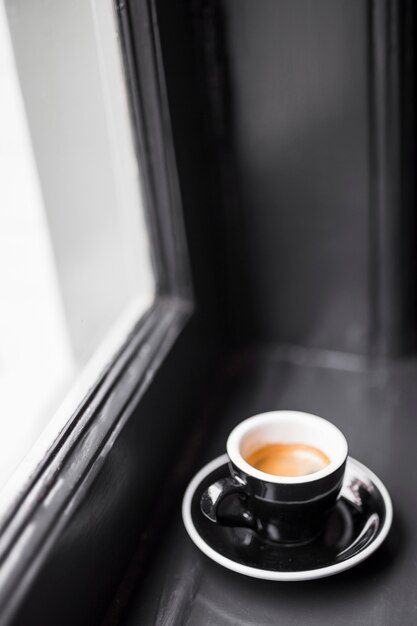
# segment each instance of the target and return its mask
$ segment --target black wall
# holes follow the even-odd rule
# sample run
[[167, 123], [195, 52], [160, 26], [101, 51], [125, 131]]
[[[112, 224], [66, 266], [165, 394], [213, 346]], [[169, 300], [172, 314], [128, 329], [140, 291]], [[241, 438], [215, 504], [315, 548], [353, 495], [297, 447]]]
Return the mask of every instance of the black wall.
[[[238, 331], [265, 341], [279, 341], [350, 351], [366, 350], [370, 321], [369, 300], [369, 138], [367, 80], [366, 2], [350, 0], [297, 0], [275, 1], [228, 0], [223, 3], [233, 101], [233, 133], [238, 167], [241, 219], [241, 233], [236, 237], [230, 232], [230, 244], [238, 252], [229, 258], [233, 266], [230, 285]], [[251, 302], [252, 318], [238, 315]], [[244, 271], [239, 271], [241, 259]]]
[[[187, 4], [158, 2], [162, 41], [176, 148], [181, 157], [187, 109], [192, 109], [193, 142], [203, 145], [205, 175], [199, 179], [201, 200], [193, 211], [208, 211], [216, 228], [212, 231], [213, 267], [218, 267], [218, 299], [225, 322], [223, 331], [230, 343], [276, 342], [379, 355], [408, 352], [413, 349], [416, 323], [415, 290], [415, 205], [412, 185], [414, 160], [413, 110], [406, 111], [403, 104], [413, 102], [412, 57], [409, 51], [413, 28], [412, 2], [380, 0], [194, 0]], [[180, 165], [180, 177], [186, 190], [193, 170]], [[185, 76], [182, 65], [173, 63], [182, 56], [195, 73]], [[174, 37], [182, 31], [185, 37]]]

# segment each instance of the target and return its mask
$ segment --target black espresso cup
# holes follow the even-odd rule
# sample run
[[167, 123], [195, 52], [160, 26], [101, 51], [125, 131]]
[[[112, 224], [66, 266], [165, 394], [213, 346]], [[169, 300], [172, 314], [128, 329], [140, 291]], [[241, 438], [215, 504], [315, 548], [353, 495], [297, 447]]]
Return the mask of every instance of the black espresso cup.
[[[212, 484], [202, 495], [200, 506], [205, 516], [215, 523], [230, 526], [250, 528], [269, 540], [285, 543], [305, 543], [315, 538], [322, 530], [337, 501], [342, 485], [348, 451], [346, 439], [338, 428], [321, 417], [296, 411], [275, 411], [253, 416], [240, 423], [230, 434], [227, 441], [230, 475]], [[327, 460], [325, 466], [312, 473], [293, 476], [268, 473], [250, 464], [251, 452], [269, 444], [282, 444], [318, 449]]]

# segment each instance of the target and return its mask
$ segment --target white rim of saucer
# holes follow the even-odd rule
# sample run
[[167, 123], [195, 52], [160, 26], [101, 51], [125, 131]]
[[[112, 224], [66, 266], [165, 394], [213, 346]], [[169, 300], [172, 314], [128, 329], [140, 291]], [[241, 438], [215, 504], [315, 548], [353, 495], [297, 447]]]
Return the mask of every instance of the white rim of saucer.
[[327, 577], [349, 569], [368, 558], [382, 544], [390, 529], [393, 517], [393, 509], [390, 496], [385, 486], [379, 478], [363, 464], [349, 456], [348, 462], [362, 471], [368, 476], [379, 491], [383, 499], [386, 512], [385, 521], [376, 539], [360, 552], [342, 562], [320, 568], [302, 571], [290, 572], [271, 571], [252, 567], [239, 563], [220, 554], [209, 545], [200, 535], [194, 525], [191, 515], [191, 505], [194, 494], [201, 481], [217, 468], [229, 461], [228, 455], [224, 454], [210, 462], [199, 471], [191, 481], [185, 492], [182, 504], [182, 516], [185, 527], [190, 537], [195, 544], [205, 555], [226, 568], [249, 577], [277, 581], [299, 581], [310, 580]]

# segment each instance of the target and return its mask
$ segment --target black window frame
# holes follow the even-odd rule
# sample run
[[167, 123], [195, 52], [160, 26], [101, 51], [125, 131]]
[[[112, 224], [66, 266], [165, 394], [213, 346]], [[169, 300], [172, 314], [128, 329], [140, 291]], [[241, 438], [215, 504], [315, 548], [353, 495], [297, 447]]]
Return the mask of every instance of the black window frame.
[[[184, 386], [194, 385], [195, 394], [186, 393], [192, 403], [217, 348], [213, 343], [202, 355], [203, 334], [200, 327], [201, 314], [193, 294], [191, 275], [193, 270], [188, 257], [181, 202], [154, 3], [143, 0], [128, 3], [115, 1], [119, 24], [137, 156], [141, 167], [147, 223], [150, 235], [152, 258], [156, 282], [156, 297], [152, 306], [138, 322], [128, 338], [74, 413], [25, 488], [19, 495], [0, 529], [0, 620], [2, 624], [27, 623], [28, 613], [33, 623], [57, 623], [52, 605], [60, 615], [60, 624], [71, 623], [77, 614], [77, 624], [90, 623], [102, 617], [106, 602], [99, 589], [115, 589], [139, 531], [134, 518], [130, 521], [129, 539], [123, 546], [123, 555], [113, 572], [98, 573], [95, 581], [88, 580], [88, 572], [79, 571], [79, 590], [76, 599], [72, 597], [71, 586], [74, 580], [57, 563], [65, 533], [74, 535], [76, 512], [94, 498], [94, 484], [115, 449], [115, 443], [131, 421], [153, 418], [139, 415], [141, 403], [157, 378], [161, 378], [155, 411], [163, 429], [167, 416], [159, 413], [158, 406], [163, 407], [165, 389], [172, 402], [180, 401], [178, 429], [183, 428], [190, 412], [183, 404]], [[106, 542], [98, 543], [93, 549], [98, 553], [112, 548], [124, 531], [121, 519], [111, 519]], [[75, 538], [74, 555], [79, 550], [81, 562], [85, 537], [82, 533]], [[185, 363], [200, 370], [198, 375], [182, 379]], [[39, 588], [49, 590], [48, 606], [44, 606]], [[62, 613], [65, 601], [71, 603], [74, 613]], [[94, 533], [94, 513], [89, 509], [91, 516], [90, 532]], [[133, 475], [130, 497], [134, 497], [135, 479]], [[167, 377], [162, 370], [166, 367], [173, 373]], [[140, 485], [136, 497], [141, 498]], [[92, 602], [94, 594], [99, 598]]]

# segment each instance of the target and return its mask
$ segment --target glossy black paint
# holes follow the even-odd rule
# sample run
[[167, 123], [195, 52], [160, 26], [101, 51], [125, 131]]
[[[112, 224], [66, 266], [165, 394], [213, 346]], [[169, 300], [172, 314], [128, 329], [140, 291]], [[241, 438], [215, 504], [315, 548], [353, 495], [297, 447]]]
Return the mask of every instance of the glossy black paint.
[[385, 520], [386, 515], [384, 501], [378, 489], [374, 487], [370, 489], [362, 485], [360, 491], [361, 496], [360, 509], [342, 497], [315, 540], [303, 545], [288, 544], [284, 545], [264, 538], [258, 532], [239, 526], [230, 527], [220, 524], [214, 524], [202, 514], [200, 504], [209, 485], [220, 480], [228, 470], [226, 462], [207, 476], [195, 490], [191, 506], [191, 515], [194, 526], [201, 538], [218, 553], [237, 563], [267, 571], [292, 572], [312, 570], [333, 565], [348, 560], [376, 540]]
[[[401, 354], [414, 350], [417, 321], [415, 259], [416, 252], [415, 185], [414, 4], [407, 0], [258, 0], [195, 0], [189, 4], [195, 32], [194, 49], [186, 42], [196, 66], [196, 86], [203, 95], [202, 123], [206, 129], [208, 166], [222, 194], [212, 211], [222, 211], [223, 222], [217, 255], [222, 257], [224, 265], [226, 338], [236, 345], [246, 342], [278, 342], [367, 354]], [[163, 41], [167, 58], [172, 53], [173, 30]], [[161, 16], [167, 12], [162, 0], [157, 4]]]
[[[79, 460], [87, 471], [75, 481], [74, 498], [65, 491], [44, 551], [17, 552], [9, 545], [11, 557], [32, 579], [25, 598], [20, 594], [16, 624], [66, 625], [99, 623], [110, 604], [105, 624], [198, 624], [272, 626], [279, 620], [284, 626], [371, 625], [415, 625], [417, 525], [417, 493], [410, 478], [415, 472], [417, 368], [413, 358], [382, 361], [368, 356], [403, 354], [415, 349], [416, 309], [415, 147], [414, 8], [412, 0], [248, 1], [193, 0], [181, 2], [130, 0], [116, 4], [134, 44], [128, 50], [128, 80], [146, 101], [148, 95], [137, 84], [150, 86], [144, 123], [136, 124], [138, 134], [150, 129], [140, 154], [157, 171], [150, 185], [169, 184], [163, 161], [172, 159], [172, 149], [152, 151], [156, 143], [169, 145], [171, 120], [197, 312], [170, 350], [170, 357], [156, 372], [147, 394], [128, 396], [125, 378], [141, 374], [138, 361], [105, 388], [107, 425], [90, 431], [79, 458], [81, 439], [68, 438], [75, 477]], [[189, 478], [202, 464], [222, 452], [228, 431], [246, 416], [275, 408], [293, 408], [325, 415], [346, 433], [353, 454], [381, 475], [393, 495], [396, 514], [392, 533], [379, 551], [366, 563], [333, 579], [285, 586], [243, 578], [210, 562], [188, 541], [178, 511], [170, 516]], [[170, 237], [170, 220], [165, 209], [152, 232], [169, 244], [156, 267], [173, 271], [160, 283], [168, 296], [173, 287], [185, 285]], [[45, 528], [42, 503], [51, 485], [42, 474], [27, 494], [30, 503], [13, 512], [13, 532], [22, 533], [32, 522], [32, 511], [40, 512], [39, 528]], [[216, 361], [221, 339], [235, 348], [234, 358]], [[308, 107], [318, 79], [327, 106]], [[163, 58], [168, 92], [169, 116], [160, 72], [153, 66]], [[49, 456], [44, 462], [52, 477], [67, 475], [65, 466], [51, 465]], [[341, 104], [327, 124], [326, 114], [332, 93]], [[148, 193], [166, 207], [170, 200], [165, 188]], [[162, 433], [163, 468], [153, 453]], [[281, 139], [287, 126], [283, 111], [293, 125], [286, 144]], [[303, 110], [311, 111], [311, 124], [301, 126]], [[161, 36], [161, 50], [153, 41], [155, 31]], [[80, 417], [90, 416], [89, 399]], [[18, 580], [12, 594], [23, 590]]]
[[[147, 536], [147, 546], [154, 546], [152, 537], [163, 528], [172, 500], [166, 497], [157, 513], [153, 497], [155, 485], [162, 489], [178, 448], [187, 432], [192, 404], [198, 407], [198, 397], [189, 395], [190, 385], [198, 393], [205, 385], [209, 370], [200, 360], [192, 370], [183, 369], [180, 364], [189, 363], [190, 351], [199, 337], [198, 329], [184, 320], [166, 319], [171, 337], [147, 338], [147, 353], [132, 349], [126, 368], [121, 368], [123, 384], [110, 379], [96, 398], [94, 413], [80, 414], [77, 431], [70, 433], [54, 461], [47, 464], [47, 479], [51, 480], [49, 490], [30, 503], [30, 493], [25, 497], [24, 510], [32, 530], [29, 543], [25, 547], [25, 558], [17, 562], [2, 585], [2, 626], [12, 616], [12, 623], [21, 626], [32, 624], [71, 626], [75, 624], [90, 626], [101, 621], [108, 605], [108, 598], [114, 593], [131, 557], [131, 546], [135, 545], [139, 527]], [[152, 344], [161, 359], [160, 342], [161, 338], [167, 351], [162, 364], [152, 359]], [[167, 452], [164, 461], [154, 455], [158, 445]], [[176, 483], [181, 480], [181, 471], [170, 477], [174, 494]], [[65, 482], [66, 489], [53, 489], [59, 475]], [[2, 554], [4, 567], [14, 554], [13, 550]], [[162, 430], [159, 418], [162, 414], [171, 418]], [[175, 354], [170, 354], [171, 342], [177, 338]], [[153, 463], [153, 482], [149, 482], [149, 472]], [[161, 517], [158, 523], [149, 520], [152, 515]], [[118, 417], [116, 425], [112, 419], [117, 411]], [[17, 530], [10, 524], [8, 531]], [[43, 503], [48, 496], [48, 507]]]
[[[89, 625], [101, 622], [128, 563], [139, 531], [147, 535], [147, 549], [141, 554], [143, 564], [154, 545], [152, 539], [162, 528], [173, 500], [166, 498], [159, 510], [160, 524], [150, 523], [148, 518], [155, 513], [154, 489], [170, 470], [187, 429], [193, 407], [198, 407], [219, 356], [219, 342], [214, 333], [214, 315], [194, 293], [191, 278], [205, 285], [204, 297], [215, 303], [209, 284], [201, 274], [201, 265], [194, 258], [190, 263], [184, 235], [183, 212], [179, 192], [158, 39], [155, 31], [151, 6], [144, 0], [115, 6], [121, 24], [121, 43], [124, 55], [131, 106], [154, 260], [158, 293], [153, 306], [135, 328], [66, 425], [28, 485], [16, 495], [16, 502], [7, 519], [0, 520], [0, 624]], [[155, 457], [154, 448], [161, 445], [165, 461]], [[154, 465], [153, 482], [148, 480], [149, 462]], [[193, 214], [194, 228], [205, 217]], [[180, 480], [180, 472], [171, 476], [173, 486]], [[200, 253], [205, 253], [205, 244], [200, 241]], [[132, 38], [132, 24], [138, 37]]]
[[[277, 408], [293, 408], [318, 413], [337, 423], [349, 440], [352, 453], [383, 477], [394, 498], [395, 523], [387, 542], [370, 560], [349, 572], [322, 581], [283, 585], [243, 578], [212, 563], [197, 551], [184, 532], [179, 509], [146, 572], [138, 572], [138, 584], [124, 624], [198, 624], [272, 626], [279, 622], [286, 626], [330, 626], [415, 624], [416, 586], [412, 583], [417, 573], [413, 555], [417, 548], [417, 495], [410, 478], [415, 470], [417, 370], [413, 358], [380, 360], [376, 357], [414, 352], [416, 286], [414, 188], [415, 184], [414, 3], [409, 0], [373, 0], [220, 2], [216, 0], [156, 1], [176, 151], [181, 160], [180, 177], [189, 202], [190, 225], [205, 210], [213, 229], [190, 228], [191, 243], [209, 278], [218, 277], [215, 305], [220, 305], [222, 336], [237, 349], [218, 374], [218, 387], [206, 396], [206, 410], [195, 414], [195, 429], [203, 443], [193, 469], [221, 453], [230, 428], [249, 415]], [[327, 104], [331, 93], [340, 94], [341, 109], [334, 107], [335, 116], [326, 124], [326, 107], [310, 108], [313, 78], [318, 76]], [[291, 132], [281, 160], [276, 158], [286, 126], [281, 102], [301, 148], [296, 152]], [[299, 131], [300, 110], [311, 111], [311, 134]], [[121, 616], [119, 593], [112, 607]], [[133, 564], [128, 576], [130, 588], [136, 571]], [[237, 131], [233, 112], [241, 112]], [[210, 243], [205, 252], [201, 252], [200, 243]], [[313, 134], [317, 118], [321, 132]]]
[[[327, 476], [307, 483], [293, 484], [277, 483], [261, 480], [248, 474], [231, 462], [229, 464], [230, 477], [212, 485], [201, 496], [201, 510], [212, 523], [217, 523], [252, 528], [260, 535], [272, 541], [283, 543], [305, 543], [316, 537], [323, 529], [334, 507], [342, 485], [346, 461]], [[228, 514], [217, 515], [217, 509], [227, 497], [233, 497], [233, 491], [242, 501], [240, 519], [237, 513], [233, 513], [232, 521], [228, 521]]]
[[[417, 601], [417, 587], [412, 583], [417, 575], [417, 568], [413, 556], [417, 549], [417, 492], [410, 477], [415, 474], [415, 443], [417, 435], [417, 363], [414, 358], [370, 364], [366, 359], [352, 355], [340, 355], [308, 350], [269, 350], [234, 354], [219, 374], [218, 383], [207, 398], [206, 411], [195, 416], [196, 429], [200, 430], [202, 415], [207, 418], [201, 450], [189, 479], [207, 462], [223, 453], [228, 434], [242, 419], [269, 409], [277, 410], [287, 408], [310, 411], [332, 421], [346, 434], [352, 456], [361, 461], [382, 479], [393, 499], [394, 517], [392, 529], [383, 545], [367, 560], [351, 570], [321, 580], [291, 583], [270, 582], [246, 577], [227, 570], [205, 556], [192, 542], [185, 531], [181, 515], [180, 502], [148, 570], [139, 580], [123, 625], [132, 626], [161, 623], [230, 626], [237, 624], [248, 626], [276, 626], [278, 617], [281, 626], [334, 626], [336, 617], [338, 626], [362, 624], [369, 626], [389, 626], [399, 623], [411, 626], [415, 623], [415, 605]], [[230, 532], [211, 523], [206, 525], [214, 532]]]
[[[319, 0], [312, 3], [307, 0], [263, 0], [254, 4], [251, 0], [225, 0], [222, 4], [225, 26], [233, 111], [232, 137], [238, 173], [241, 222], [241, 231], [238, 241], [233, 228], [229, 232], [230, 245], [237, 252], [228, 259], [232, 265], [230, 276], [231, 309], [235, 312], [232, 331], [238, 330], [241, 338], [292, 343], [343, 350], [366, 351], [371, 320], [366, 296], [370, 281], [368, 261], [369, 216], [368, 107], [366, 87], [367, 75], [366, 51], [367, 41], [366, 2]], [[251, 303], [250, 315], [243, 316], [247, 303]]]

